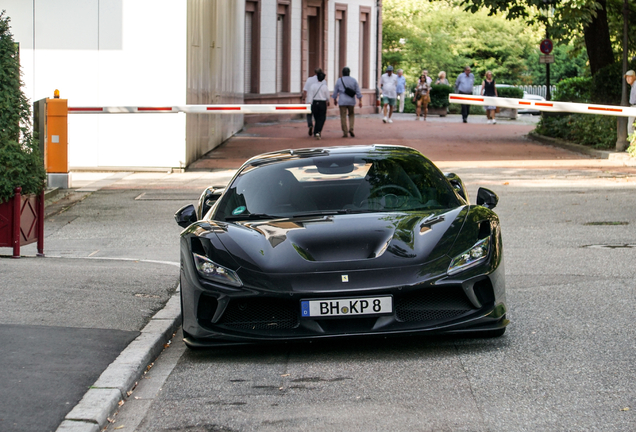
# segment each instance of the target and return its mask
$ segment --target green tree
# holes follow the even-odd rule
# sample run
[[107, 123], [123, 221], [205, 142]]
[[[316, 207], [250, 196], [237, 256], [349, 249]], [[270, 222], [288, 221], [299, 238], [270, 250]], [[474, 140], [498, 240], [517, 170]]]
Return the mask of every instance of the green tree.
[[43, 164], [39, 150], [31, 135], [31, 113], [29, 101], [21, 90], [22, 86], [18, 51], [17, 46], [10, 31], [10, 21], [3, 10], [0, 14], [0, 202], [4, 202], [13, 196], [15, 187], [22, 187], [24, 193], [37, 193], [42, 190], [45, 177]]
[[[590, 70], [592, 74], [615, 61], [613, 46], [617, 46], [616, 39], [613, 40], [610, 31], [610, 23], [617, 23], [619, 19], [620, 7], [620, 0], [461, 0], [467, 10], [476, 13], [483, 9], [488, 10], [490, 15], [505, 14], [508, 19], [527, 19], [531, 24], [538, 23], [549, 26], [549, 34], [552, 39], [566, 43], [579, 39], [583, 40], [588, 54]], [[617, 34], [622, 35], [622, 30]], [[540, 11], [546, 12], [541, 15]]]
[[[556, 45], [552, 53], [555, 57], [555, 61], [551, 66], [550, 70], [551, 78], [551, 84], [555, 84], [566, 78], [589, 76], [589, 70], [586, 50], [577, 49], [573, 44], [568, 45]], [[546, 85], [546, 68], [544, 64], [539, 64], [539, 57], [540, 53], [537, 48], [528, 58], [526, 63], [527, 67], [527, 74], [523, 81], [536, 85]]]
[[384, 0], [383, 5], [383, 65], [391, 65], [402, 68], [413, 83], [423, 68], [427, 68], [433, 78], [440, 71], [445, 71], [451, 83], [461, 71], [464, 65], [471, 65], [479, 83], [487, 70], [491, 70], [499, 82], [519, 83], [527, 72], [526, 59], [538, 44], [541, 36], [536, 27], [530, 26], [520, 20], [507, 20], [503, 17], [488, 17], [487, 11], [478, 11], [474, 14], [467, 13], [452, 0], [443, 0], [432, 2], [425, 0]]

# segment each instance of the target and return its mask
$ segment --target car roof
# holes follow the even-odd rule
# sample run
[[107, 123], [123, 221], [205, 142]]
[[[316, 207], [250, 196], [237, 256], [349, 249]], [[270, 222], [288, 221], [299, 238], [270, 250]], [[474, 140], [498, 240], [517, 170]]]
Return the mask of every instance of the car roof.
[[289, 149], [265, 153], [255, 156], [246, 161], [244, 165], [258, 165], [262, 163], [285, 160], [293, 158], [297, 158], [310, 157], [320, 155], [334, 155], [339, 154], [343, 155], [370, 154], [378, 153], [382, 150], [389, 150], [421, 155], [421, 153], [411, 147], [385, 144], [374, 144], [370, 145], [341, 146], [327, 147], [320, 147], [296, 149]]

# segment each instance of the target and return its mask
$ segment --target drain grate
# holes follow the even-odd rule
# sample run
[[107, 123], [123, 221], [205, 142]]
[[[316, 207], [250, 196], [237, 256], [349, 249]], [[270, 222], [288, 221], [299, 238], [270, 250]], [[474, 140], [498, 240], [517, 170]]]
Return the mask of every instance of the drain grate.
[[620, 221], [599, 221], [595, 222], [588, 222], [583, 224], [583, 225], [590, 226], [613, 226], [628, 225], [629, 223], [630, 222]]
[[582, 248], [603, 249], [621, 249], [636, 248], [636, 244], [632, 244], [610, 245], [606, 245], [600, 244], [598, 245], [587, 245], [581, 246]]

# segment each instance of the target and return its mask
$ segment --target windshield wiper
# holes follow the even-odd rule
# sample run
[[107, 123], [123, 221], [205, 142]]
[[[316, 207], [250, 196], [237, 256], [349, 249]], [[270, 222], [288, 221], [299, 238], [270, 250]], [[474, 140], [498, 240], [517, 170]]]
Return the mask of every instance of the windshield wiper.
[[225, 219], [227, 221], [253, 220], [261, 220], [280, 219], [280, 216], [275, 216], [262, 213], [249, 213], [247, 214], [234, 215], [226, 216]]
[[294, 218], [317, 216], [340, 215], [347, 214], [366, 213], [370, 213], [377, 212], [377, 210], [365, 209], [341, 209], [339, 210], [312, 211], [310, 211], [301, 213], [297, 213], [292, 216]]
[[346, 210], [344, 209], [342, 210], [336, 210], [314, 211], [309, 211], [305, 212], [297, 213], [292, 216], [292, 218], [308, 217], [315, 216], [324, 216], [344, 214], [348, 214], [350, 210]]

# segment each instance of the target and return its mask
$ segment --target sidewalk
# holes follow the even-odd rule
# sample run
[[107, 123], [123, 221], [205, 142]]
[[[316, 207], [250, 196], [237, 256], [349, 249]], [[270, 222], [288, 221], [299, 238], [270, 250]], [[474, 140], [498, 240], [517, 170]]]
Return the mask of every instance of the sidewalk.
[[[10, 259], [11, 249], [0, 247], [0, 342], [5, 347], [0, 355], [0, 378], [4, 384], [0, 393], [0, 431], [54, 431], [65, 417], [82, 421], [64, 422], [63, 430], [97, 430], [132, 385], [169, 339], [179, 322], [178, 286], [179, 270], [178, 228], [172, 216], [183, 205], [196, 202], [205, 186], [226, 184], [237, 167], [254, 154], [285, 148], [382, 143], [408, 145], [419, 149], [445, 171], [453, 170], [464, 178], [473, 197], [477, 186], [493, 185], [493, 189], [521, 185], [543, 187], [585, 187], [591, 179], [605, 187], [633, 186], [636, 182], [636, 169], [608, 159], [597, 159], [531, 141], [524, 136], [533, 129], [532, 119], [485, 124], [485, 117], [471, 116], [467, 125], [457, 117], [431, 118], [426, 122], [415, 122], [412, 115], [395, 115], [393, 124], [384, 124], [378, 116], [364, 116], [356, 118], [356, 138], [341, 138], [338, 119], [329, 118], [321, 141], [308, 137], [304, 121], [253, 125], [194, 164], [194, 170], [184, 173], [73, 173], [73, 191], [47, 208], [44, 249], [47, 258], [35, 258], [35, 244], [22, 248], [23, 259]], [[86, 410], [74, 408], [83, 396]]]
[[467, 124], [462, 123], [459, 115], [450, 115], [446, 117], [430, 116], [427, 121], [415, 121], [415, 114], [394, 114], [392, 124], [383, 124], [381, 115], [365, 115], [356, 117], [355, 138], [342, 138], [339, 118], [333, 117], [328, 118], [320, 141], [308, 136], [306, 122], [302, 120], [290, 121], [279, 124], [252, 124], [218, 148], [207, 154], [189, 167], [189, 171], [236, 168], [248, 158], [260, 153], [288, 148], [293, 149], [350, 145], [389, 144], [410, 146], [420, 151], [444, 170], [451, 167], [519, 168], [608, 171], [627, 173], [636, 173], [636, 167], [626, 167], [621, 160], [595, 159], [585, 154], [577, 153], [531, 140], [527, 136], [534, 128], [539, 117], [525, 115], [516, 120], [500, 120], [494, 125], [489, 125], [485, 116], [470, 115]]
[[[114, 407], [172, 336], [179, 322], [178, 296], [171, 310], [160, 312], [176, 293], [179, 279], [179, 228], [173, 220], [173, 213], [183, 205], [196, 202], [204, 186], [227, 183], [231, 172], [170, 174], [161, 173], [74, 173], [72, 192], [46, 209], [44, 250], [47, 258], [36, 258], [36, 245], [22, 247], [22, 259], [11, 259], [11, 248], [0, 248], [0, 354], [0, 431], [54, 431], [90, 388], [100, 381], [99, 387], [116, 398]], [[96, 420], [109, 414], [112, 403], [92, 400]], [[119, 366], [110, 376], [100, 376], [117, 359]], [[89, 429], [97, 423], [83, 423]]]

